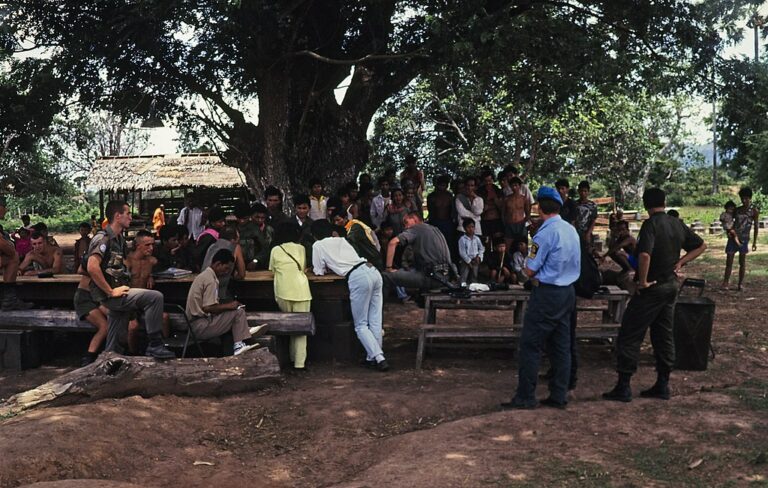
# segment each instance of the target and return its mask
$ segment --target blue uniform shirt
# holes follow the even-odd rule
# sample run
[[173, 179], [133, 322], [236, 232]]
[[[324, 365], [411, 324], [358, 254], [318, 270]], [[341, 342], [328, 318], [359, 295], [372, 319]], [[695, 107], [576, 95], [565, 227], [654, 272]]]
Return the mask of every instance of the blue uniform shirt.
[[579, 237], [574, 227], [565, 221], [558, 215], [550, 218], [545, 221], [535, 234], [527, 262], [527, 268], [536, 273], [535, 278], [545, 284], [561, 286], [569, 286], [579, 278], [581, 266], [581, 253]]

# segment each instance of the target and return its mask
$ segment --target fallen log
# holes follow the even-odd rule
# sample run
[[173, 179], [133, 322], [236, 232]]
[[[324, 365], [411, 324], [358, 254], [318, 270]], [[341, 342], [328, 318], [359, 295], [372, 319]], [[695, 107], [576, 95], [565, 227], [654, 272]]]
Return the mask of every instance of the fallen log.
[[277, 358], [265, 348], [234, 356], [219, 358], [197, 358], [160, 361], [148, 357], [124, 356], [113, 353], [102, 353], [96, 361], [90, 365], [67, 373], [33, 389], [14, 395], [0, 406], [0, 418], [38, 406], [60, 406], [108, 398], [117, 398], [135, 395], [148, 397], [165, 394], [183, 396], [213, 396], [258, 390], [279, 383], [282, 378]]

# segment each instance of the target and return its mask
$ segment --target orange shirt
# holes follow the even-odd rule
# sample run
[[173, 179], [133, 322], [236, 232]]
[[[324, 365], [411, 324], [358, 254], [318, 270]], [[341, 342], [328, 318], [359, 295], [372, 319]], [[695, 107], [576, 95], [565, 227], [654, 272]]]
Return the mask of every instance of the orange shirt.
[[159, 231], [165, 224], [165, 217], [163, 209], [159, 207], [154, 211], [152, 222], [154, 231]]

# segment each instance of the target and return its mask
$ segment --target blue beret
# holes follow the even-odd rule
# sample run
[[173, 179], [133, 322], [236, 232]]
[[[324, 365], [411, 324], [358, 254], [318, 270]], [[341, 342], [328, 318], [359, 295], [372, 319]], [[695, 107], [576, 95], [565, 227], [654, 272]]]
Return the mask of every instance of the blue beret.
[[549, 199], [555, 201], [562, 206], [563, 202], [561, 197], [559, 193], [553, 188], [547, 186], [543, 186], [538, 189], [537, 195], [537, 199], [540, 200], [545, 199]]

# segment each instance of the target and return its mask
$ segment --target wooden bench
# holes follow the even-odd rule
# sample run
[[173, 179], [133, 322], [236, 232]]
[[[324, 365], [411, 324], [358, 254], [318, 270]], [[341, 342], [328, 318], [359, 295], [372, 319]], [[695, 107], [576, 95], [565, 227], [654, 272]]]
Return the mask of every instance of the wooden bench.
[[[420, 327], [417, 348], [416, 369], [421, 370], [426, 347], [465, 347], [476, 344], [471, 341], [479, 342], [493, 340], [495, 345], [507, 346], [509, 342], [519, 338], [522, 330], [522, 321], [530, 294], [521, 287], [516, 287], [506, 291], [480, 292], [471, 294], [468, 298], [453, 297], [444, 293], [431, 293], [425, 295], [424, 323]], [[601, 323], [578, 323], [576, 333], [577, 339], [616, 339], [629, 296], [628, 292], [615, 286], [605, 286], [606, 293], [596, 295], [590, 300], [578, 299], [576, 312], [601, 312]], [[496, 325], [464, 324], [437, 324], [437, 313], [438, 309], [453, 310], [507, 310], [512, 312], [512, 321]], [[454, 339], [454, 342], [440, 343], [436, 340]], [[483, 347], [490, 346], [484, 342]]]
[[[89, 323], [78, 318], [75, 311], [56, 309], [49, 310], [35, 309], [21, 311], [8, 311], [0, 314], [0, 336], [5, 332], [32, 331], [42, 331], [83, 332], [92, 333], [97, 329]], [[314, 315], [310, 312], [295, 313], [277, 312], [247, 312], [248, 324], [252, 326], [264, 324], [268, 325], [267, 338], [264, 342], [268, 345], [273, 345], [275, 336], [307, 335], [314, 335], [316, 330]], [[182, 313], [170, 313], [169, 317], [172, 330], [183, 331], [187, 329], [187, 323]], [[27, 352], [35, 354], [36, 350]], [[14, 351], [14, 357], [19, 353]]]

